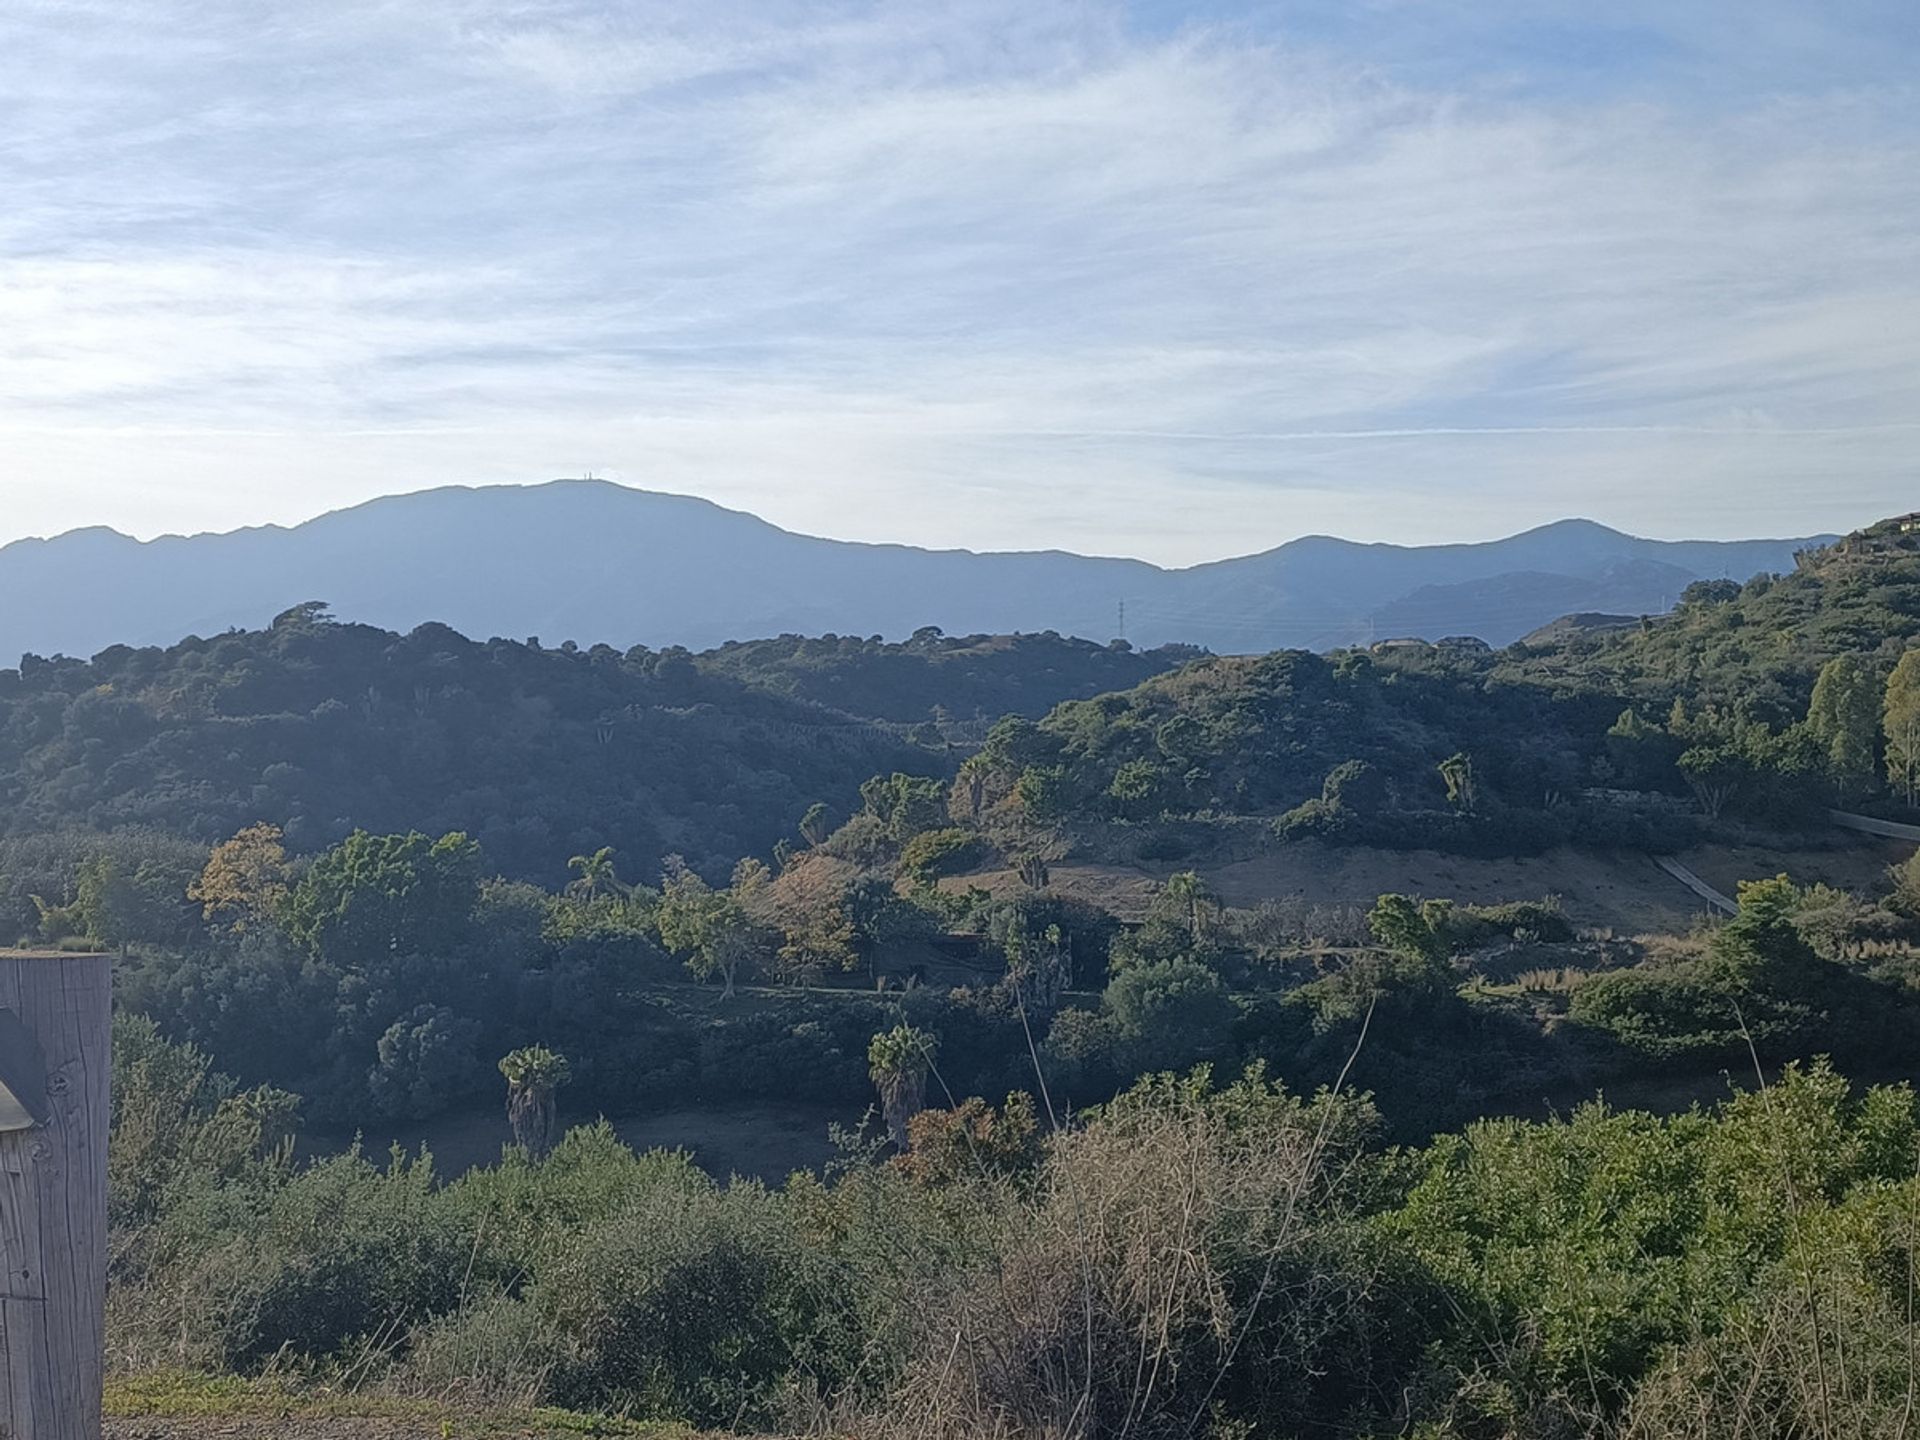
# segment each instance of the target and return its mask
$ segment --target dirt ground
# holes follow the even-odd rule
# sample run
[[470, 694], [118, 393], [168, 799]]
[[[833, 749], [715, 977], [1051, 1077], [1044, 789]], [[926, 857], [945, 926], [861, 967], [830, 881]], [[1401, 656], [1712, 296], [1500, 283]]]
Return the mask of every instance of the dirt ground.
[[[1280, 847], [1254, 858], [1201, 869], [1203, 876], [1229, 906], [1250, 909], [1264, 900], [1300, 896], [1316, 903], [1370, 906], [1381, 893], [1396, 892], [1482, 904], [1557, 895], [1574, 924], [1626, 934], [1685, 931], [1706, 908], [1705, 904], [1642, 854], [1560, 848], [1538, 856], [1479, 859], [1425, 850], [1393, 851], [1307, 842]], [[1676, 858], [1713, 887], [1732, 895], [1739, 881], [1787, 872], [1797, 880], [1870, 890], [1884, 884], [1885, 870], [1914, 853], [1910, 843], [1859, 836], [1826, 850], [1707, 845], [1681, 852]], [[1051, 866], [1051, 886], [1059, 892], [1097, 902], [1130, 919], [1143, 915], [1167, 876], [1185, 867], [1179, 864], [1101, 865], [1063, 861]], [[977, 884], [998, 892], [1020, 886], [1015, 872], [1003, 871], [948, 880], [955, 889]]]

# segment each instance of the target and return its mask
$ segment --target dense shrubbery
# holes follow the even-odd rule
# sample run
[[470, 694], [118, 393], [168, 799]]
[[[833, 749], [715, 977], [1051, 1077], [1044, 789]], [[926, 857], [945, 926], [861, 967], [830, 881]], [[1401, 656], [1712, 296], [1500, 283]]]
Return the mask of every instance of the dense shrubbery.
[[1051, 634], [947, 636], [930, 626], [903, 643], [848, 636], [805, 637], [796, 635], [732, 642], [693, 658], [702, 672], [740, 681], [759, 689], [863, 716], [905, 723], [994, 721], [1009, 713], [1038, 718], [1063, 700], [1127, 689], [1205, 653], [1193, 647], [1170, 645], [1142, 653], [1122, 644], [1103, 644]]
[[[542, 1163], [510, 1152], [498, 1167], [440, 1185], [424, 1160], [343, 1157], [296, 1171], [265, 1144], [209, 1140], [219, 1120], [155, 1076], [197, 1067], [190, 1055], [166, 1064], [149, 1043], [121, 1050], [120, 1115], [168, 1112], [173, 1161], [226, 1148], [234, 1160], [120, 1212], [110, 1307], [114, 1353], [121, 1365], [352, 1368], [360, 1380], [510, 1399], [540, 1398], [721, 1425], [828, 1428], [859, 1436], [1337, 1434], [1893, 1435], [1900, 1406], [1901, 1357], [1920, 1341], [1913, 1305], [1920, 1118], [1905, 1088], [1855, 1093], [1827, 1068], [1789, 1069], [1774, 1087], [1668, 1120], [1591, 1105], [1554, 1123], [1482, 1122], [1414, 1151], [1380, 1152], [1373, 1108], [1347, 1096], [1300, 1100], [1254, 1074], [1218, 1090], [1205, 1077], [1152, 1079], [1059, 1133], [1024, 1098], [916, 1121], [917, 1153], [886, 1165], [853, 1150], [832, 1180], [718, 1187], [679, 1156], [631, 1154], [603, 1126], [574, 1132]], [[1774, 1428], [1753, 1429], [1685, 1402], [1690, 1393], [1764, 1397]]]
[[116, 647], [89, 661], [27, 657], [18, 671], [0, 671], [0, 827], [13, 836], [77, 825], [102, 830], [142, 824], [210, 844], [258, 820], [280, 826], [294, 851], [312, 853], [356, 830], [471, 834], [509, 875], [558, 880], [568, 855], [609, 845], [650, 870], [669, 847], [722, 874], [738, 854], [765, 851], [817, 799], [847, 804], [865, 776], [924, 755], [895, 731], [701, 670], [684, 651], [552, 648], [501, 639], [476, 643], [439, 624], [403, 636], [363, 625], [335, 624], [312, 606], [289, 612], [267, 630], [187, 640], [166, 650]]

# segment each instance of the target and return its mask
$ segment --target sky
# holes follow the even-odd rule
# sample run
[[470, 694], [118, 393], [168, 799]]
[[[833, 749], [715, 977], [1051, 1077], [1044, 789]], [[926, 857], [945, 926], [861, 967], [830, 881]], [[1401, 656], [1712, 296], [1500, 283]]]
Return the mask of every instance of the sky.
[[703, 496], [815, 535], [976, 548], [1062, 548], [1183, 564], [1265, 548], [1306, 532], [1405, 542], [1486, 538], [1575, 514], [1655, 537], [1793, 535], [1847, 528], [1920, 501], [1920, 5], [1881, 0], [1349, 0], [1212, 3], [467, 0], [5, 0], [0, 17], [0, 541], [101, 523], [139, 536], [292, 521], [389, 492], [585, 475]]

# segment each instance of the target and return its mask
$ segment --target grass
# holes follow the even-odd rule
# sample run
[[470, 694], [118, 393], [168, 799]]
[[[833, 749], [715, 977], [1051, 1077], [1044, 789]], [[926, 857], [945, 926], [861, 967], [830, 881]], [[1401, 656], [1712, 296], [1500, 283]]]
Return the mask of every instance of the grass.
[[267, 1419], [291, 1422], [348, 1418], [386, 1420], [432, 1429], [447, 1440], [502, 1440], [509, 1436], [532, 1440], [561, 1440], [565, 1437], [638, 1437], [642, 1440], [700, 1440], [700, 1433], [680, 1424], [630, 1421], [608, 1416], [542, 1409], [478, 1413], [439, 1401], [388, 1396], [316, 1386], [295, 1385], [277, 1378], [253, 1379], [165, 1372], [109, 1378], [103, 1404], [108, 1419], [236, 1420]]

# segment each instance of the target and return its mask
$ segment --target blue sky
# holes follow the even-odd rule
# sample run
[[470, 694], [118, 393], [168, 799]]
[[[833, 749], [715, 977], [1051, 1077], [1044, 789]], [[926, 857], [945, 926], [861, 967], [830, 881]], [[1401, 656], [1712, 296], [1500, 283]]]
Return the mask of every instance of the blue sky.
[[1357, 0], [1317, 3], [594, 4], [581, 0], [195, 0], [7, 0], [0, 33], [0, 540], [103, 522], [139, 535], [293, 520], [385, 492], [582, 474], [706, 496], [815, 534], [981, 548], [1068, 547], [1187, 564], [1319, 531], [1404, 541], [1481, 538], [1574, 513], [1663, 537], [1810, 533], [1913, 507], [1920, 463], [1920, 6], [1872, 1], [1571, 5], [1548, 0]]

